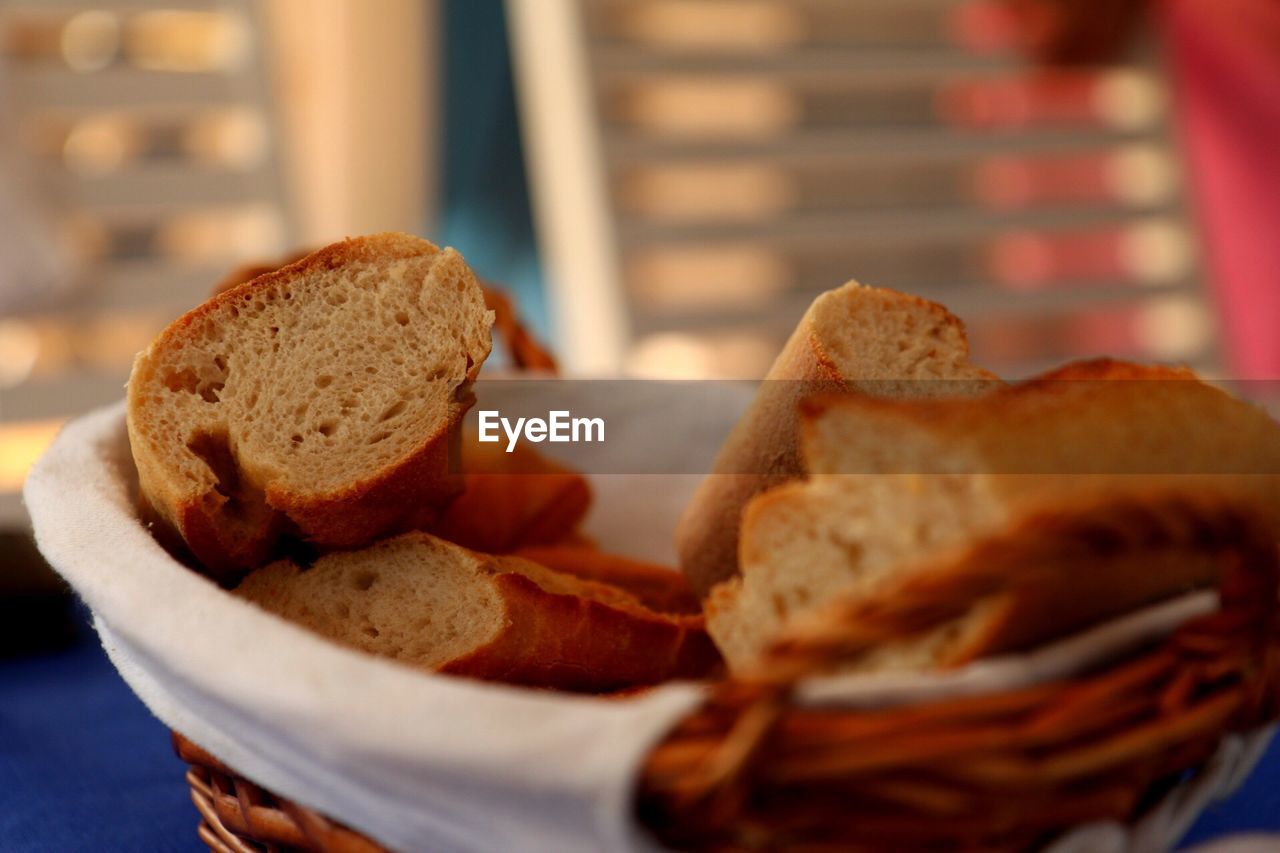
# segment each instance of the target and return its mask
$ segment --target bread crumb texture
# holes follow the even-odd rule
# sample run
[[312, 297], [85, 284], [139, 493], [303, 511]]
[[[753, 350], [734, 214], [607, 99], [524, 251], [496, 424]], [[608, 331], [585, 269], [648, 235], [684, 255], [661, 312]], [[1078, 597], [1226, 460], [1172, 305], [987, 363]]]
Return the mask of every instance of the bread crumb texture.
[[[1280, 428], [1266, 412], [1198, 380], [1189, 370], [1101, 361], [1074, 364], [1036, 379], [977, 397], [887, 399], [858, 394], [828, 395], [802, 403], [804, 457], [809, 477], [757, 496], [745, 510], [740, 545], [742, 576], [715, 587], [707, 603], [708, 628], [734, 670], [745, 670], [787, 627], [838, 598], [859, 600], [980, 540], [1015, 528], [1025, 519], [1045, 513], [1067, 513], [1108, 500], [1170, 494], [1216, 495], [1254, 507], [1280, 532]], [[878, 655], [876, 667], [920, 669], [946, 657], [949, 649], [982, 626], [969, 624], [948, 628], [913, 649]], [[1178, 572], [1164, 568], [1169, 594], [1185, 591]], [[1125, 570], [1149, 574], [1156, 569], [1136, 561]], [[1080, 566], [1082, 584], [1088, 572], [1100, 567]], [[1144, 581], [1158, 598], [1160, 585]]]
[[197, 557], [212, 567], [229, 564], [247, 567], [266, 556], [280, 529], [299, 529], [306, 538], [324, 538], [308, 514], [318, 508], [333, 512], [349, 504], [353, 528], [340, 536], [347, 543], [373, 537], [398, 513], [390, 502], [413, 498], [415, 485], [396, 481], [395, 473], [413, 468], [426, 498], [434, 486], [432, 472], [414, 464], [430, 453], [437, 473], [443, 474], [444, 451], [434, 449], [469, 405], [469, 386], [490, 349], [491, 321], [476, 279], [458, 252], [403, 234], [384, 234], [338, 242], [288, 266], [228, 290], [173, 322], [136, 360], [128, 387], [128, 427], [144, 500], [158, 518], [178, 531]]
[[493, 564], [462, 549], [425, 534], [408, 534], [379, 542], [361, 551], [330, 554], [306, 569], [288, 560], [278, 561], [249, 574], [236, 590], [236, 594], [282, 617], [349, 647], [433, 670], [491, 641], [504, 628], [506, 611], [493, 577], [497, 572]]

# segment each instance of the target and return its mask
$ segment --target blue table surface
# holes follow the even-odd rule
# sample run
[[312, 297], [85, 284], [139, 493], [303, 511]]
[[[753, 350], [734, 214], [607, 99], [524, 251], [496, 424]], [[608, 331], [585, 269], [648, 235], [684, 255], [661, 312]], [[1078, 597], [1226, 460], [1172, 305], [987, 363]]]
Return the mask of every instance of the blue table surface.
[[[78, 643], [61, 651], [0, 662], [0, 852], [45, 851], [56, 853], [85, 850], [192, 851], [204, 849], [195, 836], [197, 817], [183, 780], [184, 768], [171, 751], [167, 730], [135, 697], [109, 664], [82, 612]], [[1247, 830], [1280, 831], [1280, 745], [1275, 743], [1248, 783], [1228, 802], [1210, 808], [1184, 842], [1188, 844]]]

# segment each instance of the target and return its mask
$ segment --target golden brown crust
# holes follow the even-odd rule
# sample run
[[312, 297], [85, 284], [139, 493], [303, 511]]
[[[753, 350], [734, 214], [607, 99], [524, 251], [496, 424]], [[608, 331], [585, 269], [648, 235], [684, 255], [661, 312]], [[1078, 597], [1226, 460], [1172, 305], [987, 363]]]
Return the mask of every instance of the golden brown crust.
[[1009, 390], [1030, 388], [1062, 381], [1125, 380], [1164, 381], [1172, 380], [1183, 381], [1200, 381], [1198, 376], [1188, 367], [1127, 362], [1107, 357], [1073, 361], [1043, 373], [1019, 385], [1011, 386]]
[[[1044, 398], [1046, 391], [1069, 389], [1072, 382], [1137, 381], [1163, 382], [1167, 381], [1194, 382], [1206, 387], [1189, 368], [1126, 362], [1108, 358], [1098, 358], [1071, 362], [1022, 382], [995, 385], [982, 399], [981, 406], [994, 405], [1026, 398]], [[810, 422], [835, 409], [845, 406], [898, 413], [917, 422], [934, 422], [958, 412], [974, 410], [974, 397], [952, 397], [904, 400], [866, 395], [851, 398], [849, 394], [825, 393], [809, 396], [800, 403], [801, 422]]]
[[[1015, 535], [1025, 519], [1087, 513], [1100, 501], [1139, 498], [1168, 491], [1221, 496], [1258, 508], [1280, 532], [1280, 431], [1266, 412], [1199, 381], [1187, 369], [1131, 364], [1104, 359], [1073, 364], [1017, 386], [991, 389], [985, 396], [895, 400], [855, 394], [827, 395], [801, 404], [809, 482], [785, 485], [757, 497], [745, 512], [740, 552], [746, 575], [743, 583], [713, 595], [707, 606], [710, 629], [734, 666], [748, 662], [786, 624], [842, 593], [880, 598], [912, 595], [897, 585], [925, 560], [952, 559], [956, 547], [993, 536]], [[1065, 567], [1078, 572], [1081, 583], [1022, 589], [1016, 598], [994, 597], [981, 603], [981, 614], [959, 626], [975, 634], [933, 636], [885, 663], [912, 669], [929, 665], [927, 643], [961, 651], [970, 642], [986, 651], [1075, 630], [1081, 622], [1131, 610], [1154, 598], [1204, 583], [1211, 568], [1181, 553], [1152, 550]]]
[[207, 496], [205, 500], [181, 504], [178, 508], [178, 523], [176, 531], [167, 531], [171, 535], [176, 533], [199, 564], [209, 575], [219, 580], [231, 579], [246, 568], [262, 564], [273, 555], [283, 521], [277, 513], [269, 513], [268, 522], [255, 530], [227, 527], [216, 507], [210, 507], [213, 499]]
[[666, 680], [703, 678], [715, 673], [720, 659], [698, 618], [662, 616], [622, 610], [588, 598], [548, 592], [523, 574], [508, 572], [495, 577], [509, 620], [500, 634], [484, 647], [442, 666], [441, 672], [515, 684], [574, 691], [599, 692], [659, 683]]
[[499, 444], [481, 444], [472, 434], [463, 438], [461, 457], [465, 490], [429, 529], [442, 538], [484, 553], [504, 553], [526, 546], [555, 544], [571, 536], [590, 508], [591, 489], [583, 476], [551, 461], [521, 444], [508, 454]]
[[[350, 263], [406, 259], [422, 256], [424, 245], [432, 245], [425, 241], [410, 239], [398, 234], [377, 234], [346, 239], [323, 247], [288, 264], [235, 285], [215, 295], [183, 316], [180, 321], [191, 322], [213, 312], [217, 306], [233, 302], [237, 299], [260, 292], [275, 284], [287, 283], [301, 275], [317, 271], [337, 269]], [[431, 246], [436, 252], [443, 251]]]
[[[709, 476], [699, 486], [679, 522], [676, 533], [676, 546], [681, 569], [698, 595], [706, 597], [716, 585], [738, 574], [741, 566], [738, 550], [744, 507], [757, 494], [802, 476], [806, 470], [801, 450], [800, 405], [811, 396], [845, 396], [857, 390], [849, 384], [865, 377], [843, 375], [835, 356], [826, 346], [849, 331], [827, 327], [826, 312], [841, 299], [856, 294], [888, 299], [897, 311], [923, 311], [935, 327], [950, 333], [969, 380], [975, 375], [998, 382], [996, 376], [967, 364], [968, 343], [963, 322], [936, 303], [917, 297], [851, 283], [820, 296], [809, 308], [768, 373], [754, 401], [722, 446]], [[921, 353], [925, 361], [937, 359], [945, 333], [936, 334], [936, 346]]]
[[353, 483], [343, 489], [310, 500], [285, 489], [269, 488], [266, 494], [268, 505], [286, 516], [308, 542], [324, 547], [349, 548], [366, 544], [376, 536], [397, 530], [416, 529], [429, 526], [453, 497], [462, 490], [462, 479], [448, 470], [450, 434], [459, 424], [463, 411], [456, 411], [452, 420], [410, 453], [375, 477]]
[[603, 691], [654, 684], [674, 678], [702, 678], [720, 672], [721, 660], [705, 630], [702, 614], [656, 613], [623, 588], [562, 573], [520, 557], [482, 555], [422, 532], [410, 532], [360, 550], [326, 554], [306, 568], [290, 560], [277, 561], [248, 575], [233, 594], [343, 645], [424, 669], [530, 686], [577, 691]]
[[1033, 516], [1014, 526], [1007, 534], [976, 543], [948, 564], [941, 561], [926, 573], [935, 577], [979, 575], [1003, 578], [1004, 587], [962, 642], [943, 650], [939, 666], [957, 666], [993, 654], [1030, 648], [1142, 607], [1192, 591], [1216, 587], [1228, 561], [1246, 554], [1275, 549], [1274, 535], [1265, 513], [1253, 504], [1208, 492], [1159, 491], [1144, 496], [1100, 501], [1096, 506]]
[[614, 585], [632, 594], [644, 605], [656, 611], [668, 613], [701, 614], [702, 607], [683, 575], [676, 569], [636, 560], [578, 545], [528, 546], [515, 552], [519, 556], [559, 572], [588, 580]]
[[757, 398], [719, 451], [711, 473], [703, 480], [681, 516], [676, 532], [676, 546], [682, 571], [697, 594], [704, 596], [716, 585], [738, 572], [738, 544], [743, 509], [756, 494], [802, 475], [803, 471], [795, 409], [806, 396], [827, 391], [843, 381], [803, 321], [769, 372]]
[[[226, 581], [277, 556], [279, 537], [286, 532], [313, 545], [326, 548], [350, 548], [366, 544], [381, 534], [430, 526], [448, 501], [461, 490], [461, 479], [447, 471], [449, 433], [445, 428], [380, 475], [315, 499], [306, 499], [288, 490], [268, 487], [263, 523], [250, 527], [230, 526], [219, 510], [221, 502], [215, 492], [175, 505], [176, 530], [202, 568], [215, 579]], [[164, 514], [156, 513], [158, 523], [168, 523]]]
[[932, 666], [953, 667], [993, 654], [1027, 649], [1136, 609], [1192, 590], [1214, 588], [1231, 559], [1274, 558], [1275, 538], [1266, 515], [1251, 503], [1209, 493], [1161, 489], [1031, 514], [998, 533], [931, 559], [868, 594], [845, 597], [795, 623], [774, 643], [762, 665], [766, 671], [785, 668], [814, 653], [830, 653], [847, 666], [873, 652], [893, 651], [950, 624], [962, 629], [933, 653]]
[[861, 436], [891, 435], [899, 438], [885, 443], [874, 473], [942, 473], [937, 465], [962, 459], [1005, 497], [1034, 488], [1044, 493], [1048, 479], [1032, 480], [1003, 475], [1039, 474], [1052, 479], [1053, 486], [1076, 491], [1094, 481], [1071, 481], [1071, 475], [1090, 474], [1112, 478], [1127, 474], [1219, 476], [1267, 475], [1271, 480], [1255, 480], [1253, 485], [1280, 495], [1273, 475], [1280, 474], [1280, 435], [1272, 418], [1258, 406], [1204, 382], [1188, 369], [1101, 359], [1074, 363], [1021, 383], [993, 388], [983, 395], [909, 400], [857, 395], [824, 394], [801, 403], [803, 441], [810, 473], [837, 474], [873, 473], [866, 465], [871, 452]]
[[306, 257], [315, 251], [315, 249], [303, 249], [292, 252], [278, 261], [270, 262], [261, 261], [243, 264], [233, 269], [211, 287], [208, 296], [212, 297], [265, 274], [273, 272]]

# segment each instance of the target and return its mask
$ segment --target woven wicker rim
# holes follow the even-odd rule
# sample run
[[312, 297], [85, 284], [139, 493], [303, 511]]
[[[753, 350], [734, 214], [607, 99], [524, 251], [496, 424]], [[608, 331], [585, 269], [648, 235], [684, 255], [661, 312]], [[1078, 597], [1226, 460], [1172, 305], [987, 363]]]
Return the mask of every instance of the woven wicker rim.
[[191, 766], [186, 775], [194, 804], [202, 819], [197, 831], [202, 841], [217, 853], [259, 853], [264, 849], [291, 849], [325, 851], [329, 853], [385, 853], [385, 849], [368, 838], [324, 817], [316, 812], [274, 795], [236, 773], [206, 751], [174, 731], [172, 741], [176, 754]]

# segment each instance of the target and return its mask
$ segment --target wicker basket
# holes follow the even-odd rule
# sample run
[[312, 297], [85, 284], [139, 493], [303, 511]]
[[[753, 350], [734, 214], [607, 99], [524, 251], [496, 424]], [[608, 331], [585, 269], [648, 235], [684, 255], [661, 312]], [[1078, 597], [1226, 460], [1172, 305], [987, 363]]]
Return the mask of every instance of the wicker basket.
[[[1117, 507], [1104, 518], [1066, 519], [1048, 527], [1029, 546], [990, 556], [970, 572], [948, 578], [932, 594], [856, 619], [840, 607], [775, 649], [769, 665], [754, 682], [725, 681], [650, 754], [639, 780], [636, 811], [641, 821], [663, 844], [682, 849], [1026, 849], [1041, 846], [1074, 826], [1096, 820], [1133, 821], [1208, 760], [1226, 732], [1252, 730], [1280, 716], [1280, 563], [1265, 526], [1228, 505], [1181, 500]], [[796, 681], [854, 657], [874, 643], [928, 629], [1016, 577], [1001, 561], [1032, 559], [1037, 549], [1069, 547], [1082, 542], [1095, 553], [1172, 544], [1221, 560], [1220, 610], [1185, 623], [1165, 639], [1086, 675], [1018, 690], [880, 710], [810, 705], [795, 697]], [[265, 792], [176, 734], [177, 753], [192, 766], [187, 778], [202, 818], [201, 837], [215, 850], [305, 849], [323, 851], [379, 851], [377, 844], [316, 814]]]
[[329, 820], [315, 812], [273, 795], [240, 776], [196, 745], [174, 731], [172, 740], [176, 752], [181, 759], [191, 765], [186, 776], [194, 803], [202, 819], [197, 831], [200, 838], [214, 853], [254, 853], [265, 850], [311, 850], [335, 853], [378, 853], [385, 849], [361, 835]]

